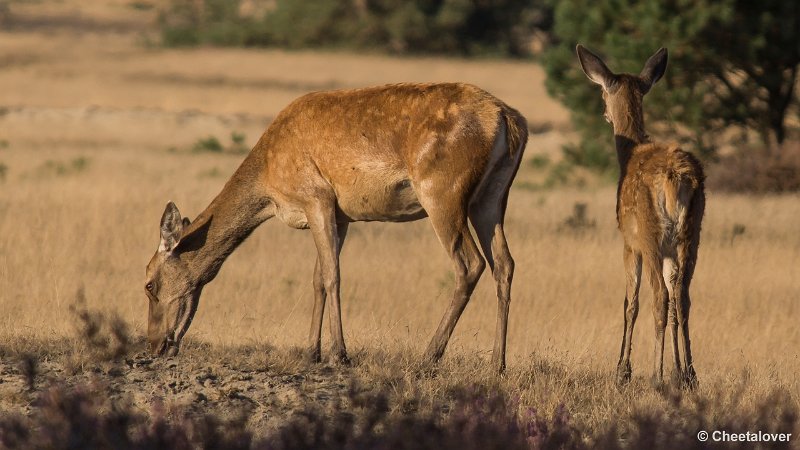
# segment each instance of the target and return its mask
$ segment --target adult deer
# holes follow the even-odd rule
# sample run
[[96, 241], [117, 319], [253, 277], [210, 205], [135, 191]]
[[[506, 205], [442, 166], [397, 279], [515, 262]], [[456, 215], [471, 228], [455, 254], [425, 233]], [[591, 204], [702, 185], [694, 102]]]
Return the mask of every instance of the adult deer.
[[650, 57], [639, 75], [612, 73], [601, 59], [579, 44], [576, 50], [583, 70], [589, 79], [601, 86], [605, 107], [605, 117], [613, 126], [620, 171], [617, 195], [617, 222], [624, 239], [624, 260], [627, 282], [624, 311], [624, 331], [617, 373], [617, 383], [627, 383], [631, 376], [630, 354], [634, 326], [638, 312], [640, 279], [643, 265], [649, 277], [654, 294], [653, 310], [656, 336], [653, 380], [657, 385], [663, 382], [664, 335], [669, 316], [673, 337], [672, 342], [676, 378], [689, 387], [696, 386], [697, 380], [692, 360], [689, 332], [689, 317], [690, 307], [689, 286], [694, 272], [705, 203], [703, 170], [699, 162], [693, 155], [674, 146], [652, 143], [645, 131], [642, 107], [643, 97], [664, 74], [667, 63], [667, 51], [664, 47]]
[[527, 141], [527, 126], [523, 115], [474, 85], [453, 84], [402, 84], [363, 89], [310, 93], [293, 102], [278, 115], [247, 157], [209, 206], [190, 224], [170, 201], [161, 219], [161, 243], [146, 269], [146, 290], [149, 301], [148, 339], [153, 353], [175, 355], [196, 311], [202, 288], [215, 277], [224, 261], [256, 227], [274, 215], [290, 227], [311, 230], [318, 252], [314, 274], [315, 297], [309, 344], [310, 357], [318, 362], [323, 311], [329, 296], [333, 358], [348, 362], [341, 321], [339, 256], [350, 221], [405, 222], [430, 217], [433, 228], [453, 263], [455, 274], [455, 293], [426, 351], [427, 359], [438, 361], [486, 265], [469, 231], [468, 219], [472, 224], [496, 282], [498, 306], [493, 364], [498, 371], [504, 370], [508, 313], [514, 264], [504, 234], [504, 218], [508, 194]]

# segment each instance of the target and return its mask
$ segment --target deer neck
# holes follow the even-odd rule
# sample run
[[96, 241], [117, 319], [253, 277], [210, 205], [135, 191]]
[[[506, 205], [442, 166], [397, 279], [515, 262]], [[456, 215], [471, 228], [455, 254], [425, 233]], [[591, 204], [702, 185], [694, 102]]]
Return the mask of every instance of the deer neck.
[[633, 153], [638, 145], [651, 141], [646, 133], [644, 127], [643, 115], [640, 110], [635, 110], [621, 116], [623, 119], [614, 122], [615, 145], [620, 167], [620, 173], [617, 191], [616, 216], [619, 223], [620, 211], [621, 192], [623, 181], [627, 177], [628, 170], [628, 164]]
[[639, 145], [651, 141], [645, 130], [643, 116], [641, 111], [632, 111], [623, 116], [620, 120], [614, 122], [615, 145], [622, 176], [626, 171], [626, 167], [635, 148]]
[[261, 171], [254, 162], [254, 158], [248, 157], [212, 202], [188, 227], [180, 241], [181, 258], [185, 260], [194, 281], [201, 287], [214, 279], [227, 257], [262, 223], [274, 215], [269, 198], [264, 194], [258, 175]]

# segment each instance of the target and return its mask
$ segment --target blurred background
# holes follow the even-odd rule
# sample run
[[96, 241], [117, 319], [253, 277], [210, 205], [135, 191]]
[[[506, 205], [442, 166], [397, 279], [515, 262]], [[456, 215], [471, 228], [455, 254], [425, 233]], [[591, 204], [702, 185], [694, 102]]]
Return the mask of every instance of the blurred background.
[[[800, 189], [797, 90], [800, 55], [800, 7], [792, 1], [700, 0], [687, 1], [485, 0], [1, 0], [0, 7], [1, 51], [0, 69], [3, 142], [19, 139], [45, 139], [39, 125], [52, 124], [55, 115], [72, 115], [70, 125], [93, 127], [99, 138], [110, 129], [98, 123], [99, 115], [120, 125], [111, 134], [120, 139], [126, 126], [139, 145], [196, 146], [212, 149], [249, 149], [263, 125], [291, 99], [309, 91], [404, 81], [464, 81], [477, 83], [527, 114], [533, 136], [528, 155], [542, 174], [526, 181], [542, 187], [589, 182], [599, 175], [611, 179], [618, 173], [597, 87], [586, 82], [573, 54], [578, 41], [604, 57], [614, 71], [638, 72], [646, 58], [663, 45], [670, 50], [669, 68], [662, 84], [648, 95], [645, 111], [650, 134], [679, 142], [716, 168], [709, 173], [713, 189], [741, 191], [788, 191]], [[37, 128], [25, 135], [14, 120], [27, 108], [23, 125]], [[153, 128], [148, 137], [137, 131], [145, 124]], [[8, 176], [8, 163], [1, 163], [0, 176]], [[191, 134], [208, 134], [193, 142]], [[58, 108], [44, 115], [44, 106]]]

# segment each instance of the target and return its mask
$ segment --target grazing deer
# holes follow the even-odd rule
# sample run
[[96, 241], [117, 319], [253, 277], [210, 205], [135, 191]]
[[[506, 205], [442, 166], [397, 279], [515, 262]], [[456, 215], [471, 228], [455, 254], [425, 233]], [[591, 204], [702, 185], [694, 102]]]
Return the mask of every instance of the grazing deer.
[[627, 383], [631, 376], [630, 354], [634, 327], [638, 312], [640, 279], [643, 265], [649, 277], [654, 294], [653, 309], [656, 335], [653, 379], [656, 384], [663, 383], [663, 360], [665, 331], [669, 316], [673, 336], [672, 343], [677, 379], [692, 388], [697, 382], [692, 360], [689, 333], [689, 317], [690, 307], [689, 286], [694, 272], [705, 203], [703, 170], [699, 162], [693, 155], [674, 146], [652, 143], [645, 131], [642, 108], [643, 97], [664, 74], [667, 63], [667, 51], [664, 47], [650, 57], [640, 75], [613, 74], [600, 58], [578, 44], [577, 53], [583, 70], [589, 79], [602, 87], [606, 119], [613, 127], [620, 170], [617, 198], [617, 222], [624, 239], [624, 262], [627, 280], [622, 347], [617, 370], [617, 383]]
[[275, 216], [290, 227], [311, 230], [318, 252], [314, 273], [315, 297], [309, 343], [310, 358], [319, 362], [321, 329], [326, 297], [331, 301], [330, 321], [333, 357], [344, 363], [348, 362], [341, 322], [339, 254], [351, 221], [405, 222], [429, 217], [440, 242], [452, 260], [456, 275], [454, 295], [425, 354], [430, 361], [438, 361], [486, 265], [469, 231], [469, 219], [496, 281], [498, 307], [493, 364], [498, 371], [504, 370], [508, 313], [514, 264], [504, 234], [504, 219], [508, 194], [527, 141], [527, 125], [523, 115], [472, 84], [401, 84], [362, 89], [310, 93], [291, 103], [276, 118], [212, 203], [190, 224], [172, 202], [168, 203], [160, 223], [161, 239], [159, 248], [147, 266], [145, 290], [149, 299], [148, 339], [153, 353], [175, 355], [195, 313], [203, 286], [213, 280], [225, 260], [258, 225]]

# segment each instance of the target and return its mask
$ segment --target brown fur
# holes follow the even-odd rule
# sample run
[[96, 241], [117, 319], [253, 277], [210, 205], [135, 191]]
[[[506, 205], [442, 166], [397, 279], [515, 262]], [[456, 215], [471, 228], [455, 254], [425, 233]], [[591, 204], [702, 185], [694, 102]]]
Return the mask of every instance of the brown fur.
[[453, 261], [456, 272], [455, 295], [427, 351], [428, 359], [438, 360], [486, 264], [469, 232], [468, 219], [473, 224], [485, 257], [493, 271], [498, 287], [498, 321], [493, 364], [501, 371], [505, 363], [505, 340], [513, 264], [502, 229], [508, 192], [527, 140], [527, 122], [518, 112], [481, 89], [467, 84], [401, 84], [362, 89], [309, 93], [290, 104], [276, 118], [218, 196], [185, 230], [176, 207], [170, 203], [162, 223], [162, 240], [166, 249], [156, 253], [147, 268], [148, 280], [158, 287], [150, 296], [150, 339], [153, 350], [175, 353], [196, 309], [202, 287], [213, 279], [227, 256], [261, 223], [275, 215], [292, 228], [311, 229], [318, 251], [314, 280], [315, 302], [309, 345], [312, 359], [319, 360], [321, 323], [326, 299], [332, 301], [330, 315], [334, 357], [346, 361], [339, 300], [339, 255], [350, 221], [412, 221], [428, 216], [440, 241]]
[[613, 125], [620, 170], [617, 200], [617, 221], [625, 242], [624, 258], [627, 275], [623, 339], [617, 374], [618, 382], [627, 382], [631, 377], [630, 357], [633, 328], [638, 314], [638, 298], [642, 266], [647, 271], [654, 294], [654, 313], [656, 333], [655, 362], [653, 376], [657, 383], [662, 383], [664, 338], [668, 318], [672, 324], [673, 350], [677, 377], [691, 387], [697, 383], [691, 355], [688, 320], [690, 307], [689, 288], [695, 265], [705, 204], [703, 171], [700, 163], [693, 155], [675, 146], [651, 142], [645, 131], [642, 109], [643, 97], [666, 70], [666, 50], [662, 49], [649, 59], [641, 75], [613, 74], [598, 57], [579, 45], [578, 54], [583, 68], [589, 78], [602, 86], [607, 118]]

